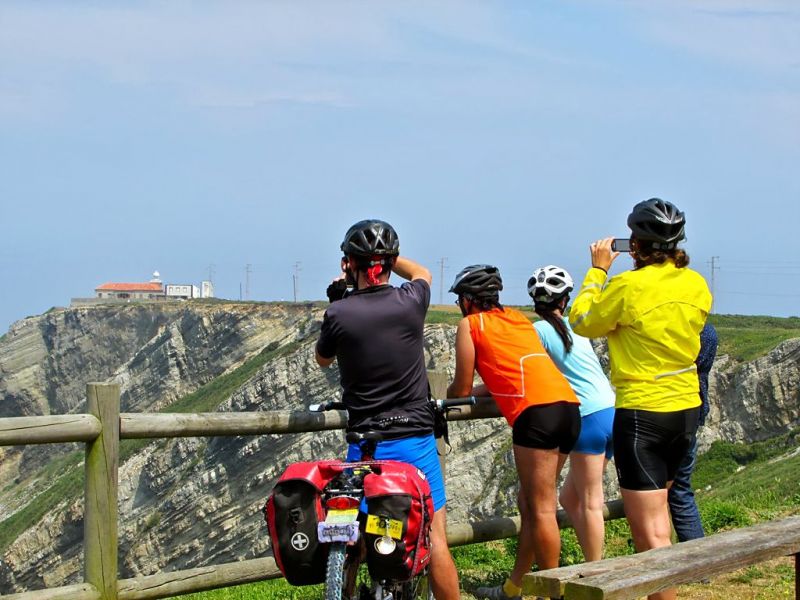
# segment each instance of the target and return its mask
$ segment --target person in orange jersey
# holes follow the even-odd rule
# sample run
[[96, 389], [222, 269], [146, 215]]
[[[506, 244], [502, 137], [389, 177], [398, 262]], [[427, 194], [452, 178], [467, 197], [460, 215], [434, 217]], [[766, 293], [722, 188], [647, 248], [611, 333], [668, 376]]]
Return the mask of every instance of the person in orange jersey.
[[[477, 597], [492, 600], [520, 599], [522, 576], [529, 571], [535, 559], [540, 569], [557, 568], [560, 552], [560, 534], [556, 518], [558, 474], [579, 436], [581, 423], [578, 400], [570, 385], [546, 352], [531, 322], [519, 311], [501, 305], [499, 301], [502, 279], [497, 268], [490, 265], [470, 265], [457, 275], [449, 291], [458, 295], [457, 303], [464, 317], [458, 325], [456, 337], [456, 367], [454, 379], [448, 389], [448, 397], [462, 397], [472, 395], [491, 395], [512, 429], [513, 451], [520, 484], [518, 499], [521, 518], [521, 528], [515, 566], [503, 585], [477, 589]], [[473, 388], [474, 371], [481, 375], [484, 385]]]

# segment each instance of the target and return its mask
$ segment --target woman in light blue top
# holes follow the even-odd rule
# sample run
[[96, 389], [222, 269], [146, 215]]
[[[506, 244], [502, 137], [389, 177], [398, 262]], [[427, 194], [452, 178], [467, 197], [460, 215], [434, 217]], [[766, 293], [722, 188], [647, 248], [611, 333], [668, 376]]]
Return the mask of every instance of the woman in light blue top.
[[608, 460], [613, 456], [612, 437], [615, 394], [588, 339], [573, 333], [567, 320], [563, 315], [573, 288], [573, 281], [566, 270], [551, 265], [537, 269], [528, 282], [528, 291], [533, 300], [536, 313], [542, 318], [534, 326], [546, 350], [559, 369], [566, 377], [581, 402], [580, 409], [582, 423], [580, 436], [570, 455], [570, 468], [559, 497], [560, 502], [570, 517], [586, 560], [593, 561], [602, 559], [604, 541], [603, 498], [603, 474]]

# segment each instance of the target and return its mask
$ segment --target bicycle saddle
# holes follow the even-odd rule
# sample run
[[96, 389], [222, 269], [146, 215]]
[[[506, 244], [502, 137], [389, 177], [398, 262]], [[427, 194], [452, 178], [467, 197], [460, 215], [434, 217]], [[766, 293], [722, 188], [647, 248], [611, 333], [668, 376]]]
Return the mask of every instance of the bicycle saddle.
[[384, 440], [383, 434], [376, 431], [369, 431], [365, 432], [348, 432], [346, 435], [346, 441], [351, 444], [360, 444], [363, 442], [371, 442], [376, 444]]

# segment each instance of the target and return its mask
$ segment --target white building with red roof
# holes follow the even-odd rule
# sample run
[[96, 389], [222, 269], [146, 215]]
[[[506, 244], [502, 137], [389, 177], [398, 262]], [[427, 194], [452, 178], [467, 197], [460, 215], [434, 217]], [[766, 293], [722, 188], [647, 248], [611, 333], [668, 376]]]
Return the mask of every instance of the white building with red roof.
[[152, 299], [163, 298], [165, 295], [164, 287], [157, 270], [149, 282], [139, 283], [123, 283], [111, 282], [105, 283], [95, 288], [96, 298], [118, 299]]

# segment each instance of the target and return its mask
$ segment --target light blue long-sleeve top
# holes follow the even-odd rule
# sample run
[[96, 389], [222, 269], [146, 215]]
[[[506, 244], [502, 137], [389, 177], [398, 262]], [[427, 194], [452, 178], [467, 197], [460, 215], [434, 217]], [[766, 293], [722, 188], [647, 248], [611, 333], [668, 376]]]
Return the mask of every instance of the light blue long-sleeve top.
[[582, 417], [613, 406], [615, 402], [615, 394], [588, 339], [578, 335], [573, 332], [567, 319], [563, 318], [564, 322], [572, 337], [573, 347], [568, 354], [560, 337], [552, 325], [543, 320], [537, 321], [534, 325], [543, 345], [554, 362], [567, 379], [580, 400], [580, 413]]

